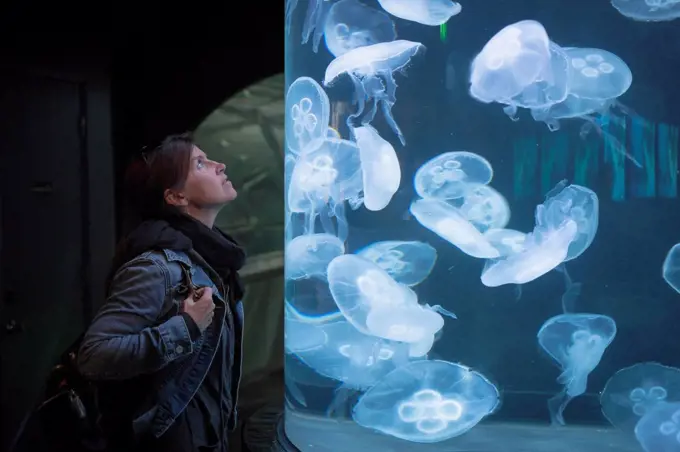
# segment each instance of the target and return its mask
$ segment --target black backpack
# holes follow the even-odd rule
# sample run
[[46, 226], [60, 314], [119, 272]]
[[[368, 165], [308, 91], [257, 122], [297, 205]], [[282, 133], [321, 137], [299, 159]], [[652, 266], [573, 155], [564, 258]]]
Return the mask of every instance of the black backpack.
[[[109, 449], [106, 438], [105, 430], [102, 425], [102, 417], [100, 409], [100, 398], [104, 398], [108, 401], [121, 391], [120, 386], [113, 391], [110, 384], [96, 383], [82, 376], [77, 367], [77, 355], [84, 336], [84, 332], [62, 354], [57, 363], [50, 371], [46, 379], [44, 392], [41, 402], [28, 416], [9, 451], [13, 452], [23, 433], [23, 427], [36, 416], [40, 425], [43, 438], [47, 444], [49, 452], [103, 452]], [[183, 283], [178, 292], [187, 294], [198, 289], [194, 284], [189, 270], [183, 266]], [[127, 391], [128, 397], [134, 400], [136, 395], [143, 393], [147, 382], [143, 380], [132, 382], [123, 392]], [[128, 390], [135, 387], [136, 391]]]
[[42, 428], [43, 435], [51, 451], [96, 452], [105, 451], [107, 447], [106, 439], [100, 424], [101, 417], [99, 409], [98, 388], [96, 384], [86, 379], [78, 372], [76, 364], [77, 353], [83, 338], [84, 333], [62, 354], [57, 365], [52, 368], [46, 380], [43, 400], [35, 410]]

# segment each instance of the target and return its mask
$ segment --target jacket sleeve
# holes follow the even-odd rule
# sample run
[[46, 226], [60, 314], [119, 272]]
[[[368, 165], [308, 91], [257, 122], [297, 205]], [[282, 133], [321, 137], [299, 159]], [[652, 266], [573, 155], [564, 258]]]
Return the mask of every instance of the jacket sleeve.
[[117, 272], [111, 284], [110, 295], [96, 316], [85, 334], [78, 353], [77, 363], [80, 373], [87, 378], [95, 380], [122, 380], [157, 371], [176, 359], [192, 353], [192, 342], [189, 329], [182, 315], [173, 316], [163, 323], [158, 324], [170, 285], [168, 270], [151, 260], [139, 260]]

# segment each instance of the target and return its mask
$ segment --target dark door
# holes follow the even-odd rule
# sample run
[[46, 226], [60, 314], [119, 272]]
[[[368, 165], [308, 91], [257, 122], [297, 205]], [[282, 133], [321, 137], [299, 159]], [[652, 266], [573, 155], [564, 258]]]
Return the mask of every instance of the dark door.
[[0, 157], [1, 217], [0, 330], [0, 414], [2, 429], [2, 451], [6, 450], [25, 416], [34, 406], [46, 374], [64, 347], [77, 336], [82, 327], [82, 236], [81, 181], [84, 176], [81, 170], [81, 157], [84, 153], [82, 135], [82, 86], [75, 82], [45, 77], [15, 76], [0, 88]]

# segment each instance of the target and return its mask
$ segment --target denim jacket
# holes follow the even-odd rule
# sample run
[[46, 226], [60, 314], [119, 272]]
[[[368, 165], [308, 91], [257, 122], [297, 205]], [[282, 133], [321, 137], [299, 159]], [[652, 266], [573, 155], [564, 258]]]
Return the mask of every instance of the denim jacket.
[[[243, 309], [241, 300], [230, 300], [228, 289], [214, 270], [194, 250], [187, 253], [164, 250], [145, 252], [123, 265], [116, 273], [111, 283], [107, 300], [95, 317], [84, 337], [78, 355], [78, 369], [83, 376], [94, 381], [110, 382], [133, 381], [138, 378], [148, 378], [150, 382], [150, 394], [146, 394], [135, 408], [132, 421], [132, 434], [138, 439], [147, 433], [159, 438], [183, 411], [202, 383], [214, 359], [222, 334], [228, 334], [235, 339], [232, 356], [228, 356], [226, 372], [231, 372], [232, 387], [224, 387], [222, 405], [234, 407], [228, 415], [227, 426], [233, 430], [237, 421], [236, 404], [241, 372]], [[212, 287], [216, 308], [212, 328], [213, 334], [203, 334], [193, 342], [183, 316], [179, 315], [181, 304], [187, 296], [183, 267], [189, 271], [194, 285]]]

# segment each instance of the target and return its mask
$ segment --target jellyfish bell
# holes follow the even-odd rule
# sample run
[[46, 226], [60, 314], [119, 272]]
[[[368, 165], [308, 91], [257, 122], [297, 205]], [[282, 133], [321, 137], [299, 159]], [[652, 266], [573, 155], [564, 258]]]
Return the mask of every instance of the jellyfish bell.
[[463, 365], [437, 360], [414, 361], [391, 372], [362, 396], [353, 410], [353, 419], [360, 425], [408, 441], [419, 443], [436, 443], [461, 435], [471, 429], [498, 407], [500, 398], [498, 390], [487, 378]]
[[286, 245], [285, 252], [285, 275], [286, 279], [297, 279], [318, 276], [325, 276], [328, 265], [335, 257], [344, 254], [345, 249], [344, 244], [339, 238], [334, 235], [324, 233], [320, 234], [303, 235], [295, 238]]
[[395, 17], [429, 26], [438, 26], [444, 24], [452, 17], [460, 13], [462, 8], [459, 3], [449, 0], [410, 0], [406, 2], [399, 0], [378, 0], [383, 9]]
[[470, 81], [470, 93], [473, 98], [485, 103], [498, 102], [505, 103], [519, 95], [529, 86], [537, 81], [547, 77], [545, 73], [550, 70], [550, 41], [546, 31], [540, 23], [532, 20], [524, 20], [505, 27], [491, 38], [472, 62]]
[[680, 402], [659, 404], [644, 415], [637, 423], [634, 430], [635, 436], [641, 446], [645, 452], [672, 452], [680, 449]]
[[395, 281], [408, 286], [415, 286], [427, 278], [434, 267], [437, 257], [437, 250], [427, 243], [418, 241], [381, 241], [372, 243], [354, 253], [375, 263], [389, 274]]
[[388, 15], [383, 12], [368, 6], [356, 0], [340, 0], [331, 6], [327, 16], [324, 28], [324, 37], [326, 46], [333, 56], [337, 57], [355, 48], [375, 44], [381, 42], [390, 42], [396, 38], [396, 32], [394, 24]]
[[606, 50], [593, 48], [564, 47], [564, 50], [569, 58], [571, 77], [571, 83], [569, 89], [569, 94], [584, 99], [590, 99], [601, 100], [617, 98], [624, 94], [631, 87], [633, 76], [631, 70], [622, 59], [613, 53]]
[[381, 137], [373, 127], [367, 125], [353, 129], [360, 155], [363, 178], [363, 203], [367, 210], [378, 211], [385, 208], [399, 188], [401, 181], [401, 169], [398, 157], [392, 145]]
[[357, 111], [347, 119], [350, 129], [354, 128], [353, 121], [363, 115], [367, 99], [375, 100], [373, 107], [361, 120], [362, 125], [366, 125], [372, 121], [378, 105], [381, 106], [385, 119], [390, 127], [398, 137], [401, 143], [405, 146], [405, 139], [392, 114], [391, 110], [396, 101], [396, 83], [392, 74], [396, 71], [404, 72], [414, 56], [426, 49], [421, 43], [404, 40], [396, 40], [356, 48], [337, 57], [327, 66], [323, 82], [324, 86], [330, 86], [343, 74], [347, 74], [351, 79], [355, 87], [354, 100], [357, 105]]
[[601, 360], [604, 353], [616, 335], [617, 329], [615, 321], [610, 317], [598, 314], [579, 313], [577, 314], [563, 314], [548, 319], [542, 326], [537, 334], [539, 344], [546, 353], [558, 364], [563, 371], [557, 381], [564, 385], [563, 390], [548, 401], [552, 424], [564, 425], [563, 411], [572, 399], [584, 393], [587, 387], [588, 376], [597, 366]]
[[352, 325], [364, 334], [372, 334], [367, 325], [367, 317], [372, 309], [381, 308], [395, 308], [411, 304], [417, 304], [417, 295], [408, 287], [398, 283], [381, 268], [373, 262], [356, 255], [341, 255], [332, 260], [328, 267], [328, 282], [333, 299], [344, 316]]
[[509, 204], [503, 195], [493, 188], [487, 185], [479, 183], [469, 183], [465, 185], [462, 205], [459, 208], [461, 215], [483, 233], [489, 229], [500, 229], [505, 227], [510, 220], [511, 213]]
[[457, 208], [443, 200], [432, 198], [428, 199], [418, 199], [411, 203], [409, 211], [420, 224], [455, 246], [468, 255], [473, 257], [490, 259], [500, 257], [500, 253], [489, 243], [479, 230], [468, 221]]
[[330, 119], [330, 102], [324, 90], [316, 81], [309, 77], [300, 77], [293, 82], [288, 89], [285, 98], [285, 131], [287, 148], [292, 153], [299, 154], [307, 150], [311, 151], [317, 148], [324, 140]]
[[680, 369], [653, 362], [643, 362], [618, 370], [606, 383], [600, 395], [600, 402], [603, 414], [610, 423], [622, 431], [632, 433], [640, 418], [656, 406], [660, 404], [672, 402], [680, 402]]
[[416, 171], [414, 178], [414, 187], [417, 194], [423, 198], [434, 198], [448, 200], [461, 198], [465, 193], [466, 185], [472, 183], [487, 184], [493, 179], [493, 170], [491, 164], [483, 157], [475, 153], [464, 151], [444, 152], [426, 162]]

